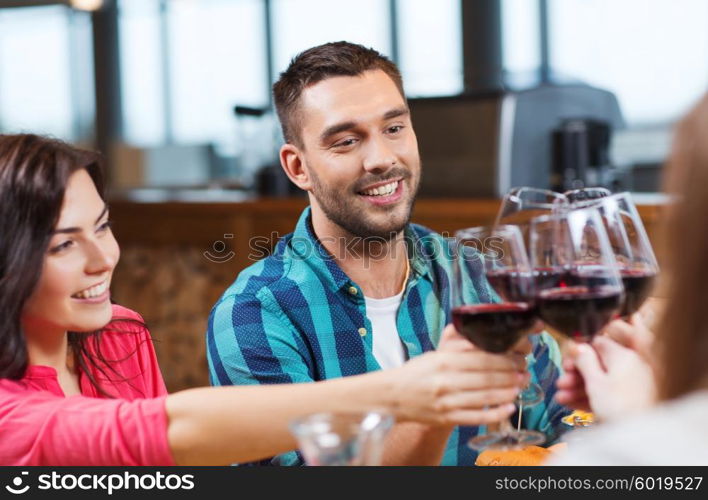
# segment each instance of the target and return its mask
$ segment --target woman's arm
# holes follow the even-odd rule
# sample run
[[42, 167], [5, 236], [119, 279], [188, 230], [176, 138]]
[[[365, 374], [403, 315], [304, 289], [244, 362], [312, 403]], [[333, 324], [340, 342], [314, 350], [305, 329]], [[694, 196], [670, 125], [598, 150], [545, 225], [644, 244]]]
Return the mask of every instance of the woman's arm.
[[[379, 409], [390, 412], [400, 421], [416, 421], [435, 426], [488, 423], [509, 416], [513, 410], [512, 402], [524, 377], [518, 373], [522, 365], [509, 358], [473, 350], [468, 352], [430, 352], [415, 358], [399, 368], [322, 382], [264, 386], [242, 386], [193, 389], [162, 397], [130, 400], [97, 398], [80, 396], [62, 397], [43, 390], [30, 389], [25, 383], [0, 380], [0, 463], [7, 465], [105, 465], [226, 464], [264, 458], [296, 447], [287, 427], [291, 419], [313, 412], [343, 412]], [[487, 405], [503, 405], [494, 409], [482, 410]]]
[[[168, 440], [175, 462], [180, 465], [207, 465], [251, 461], [297, 448], [295, 442], [288, 430], [288, 424], [293, 418], [314, 412], [352, 412], [374, 409], [389, 411], [400, 421], [416, 421], [443, 427], [454, 425], [481, 425], [507, 418], [514, 410], [513, 400], [524, 380], [523, 375], [519, 374], [520, 364], [507, 357], [491, 355], [481, 351], [463, 352], [438, 352], [424, 354], [395, 369], [315, 383], [263, 386], [245, 386], [193, 389], [174, 394], [167, 398]], [[501, 405], [485, 411], [486, 406]]]

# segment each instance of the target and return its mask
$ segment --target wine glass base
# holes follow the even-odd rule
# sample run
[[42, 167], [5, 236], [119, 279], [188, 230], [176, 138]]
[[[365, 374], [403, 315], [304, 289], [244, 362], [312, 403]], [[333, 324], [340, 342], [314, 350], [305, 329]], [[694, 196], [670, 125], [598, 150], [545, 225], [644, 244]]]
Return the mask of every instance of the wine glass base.
[[525, 407], [532, 406], [538, 404], [543, 401], [544, 397], [544, 393], [542, 389], [538, 384], [532, 382], [520, 392], [518, 398], [518, 402]]
[[474, 450], [479, 451], [487, 449], [501, 450], [501, 451], [518, 449], [529, 446], [542, 444], [546, 439], [542, 433], [535, 431], [521, 430], [523, 431], [514, 431], [507, 433], [494, 432], [474, 437], [468, 442], [468, 446]]

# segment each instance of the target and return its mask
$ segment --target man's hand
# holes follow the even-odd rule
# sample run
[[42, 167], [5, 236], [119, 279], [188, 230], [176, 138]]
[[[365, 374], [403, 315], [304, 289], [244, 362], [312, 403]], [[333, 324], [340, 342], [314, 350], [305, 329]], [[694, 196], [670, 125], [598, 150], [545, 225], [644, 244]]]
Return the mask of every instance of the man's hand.
[[[439, 351], [455, 351], [462, 352], [480, 350], [473, 343], [464, 337], [455, 329], [454, 325], [451, 324], [446, 326], [442, 333], [441, 339], [437, 349]], [[528, 336], [524, 336], [510, 349], [510, 353], [515, 361], [519, 361], [518, 357], [523, 357], [532, 352], [532, 345]], [[532, 333], [540, 333], [543, 329], [543, 323], [537, 322]]]
[[525, 360], [521, 354], [501, 355], [491, 354], [480, 350], [457, 332], [451, 324], [445, 328], [437, 351], [429, 352], [410, 360], [401, 367], [387, 372], [396, 377], [394, 390], [400, 398], [399, 407], [409, 409], [404, 418], [444, 426], [489, 424], [509, 417], [515, 408], [513, 403], [521, 388], [525, 386], [529, 377], [525, 370]]

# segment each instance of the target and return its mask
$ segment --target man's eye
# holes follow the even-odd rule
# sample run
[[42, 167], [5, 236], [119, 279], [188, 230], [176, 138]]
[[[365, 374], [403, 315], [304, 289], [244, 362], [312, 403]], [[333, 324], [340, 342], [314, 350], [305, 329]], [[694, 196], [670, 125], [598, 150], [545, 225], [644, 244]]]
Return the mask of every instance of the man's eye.
[[334, 144], [335, 149], [336, 148], [341, 147], [346, 147], [354, 145], [356, 143], [356, 139], [352, 138], [348, 138], [338, 142]]
[[71, 239], [61, 243], [55, 246], [50, 249], [50, 253], [54, 254], [70, 248], [74, 243]]
[[394, 125], [396, 126], [392, 126], [387, 129], [388, 133], [389, 133], [395, 134], [401, 131], [404, 127], [401, 125]]

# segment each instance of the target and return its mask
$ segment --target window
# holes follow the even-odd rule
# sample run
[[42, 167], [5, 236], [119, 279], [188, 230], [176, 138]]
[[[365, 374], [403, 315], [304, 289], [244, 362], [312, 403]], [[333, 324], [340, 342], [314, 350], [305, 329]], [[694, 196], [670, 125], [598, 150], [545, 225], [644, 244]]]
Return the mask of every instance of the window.
[[513, 87], [519, 86], [523, 87], [538, 83], [541, 60], [539, 0], [502, 0], [502, 53], [505, 81]]
[[161, 39], [160, 0], [121, 0], [119, 6], [120, 10], [119, 31], [120, 43], [121, 85], [123, 113], [123, 134], [126, 141], [136, 146], [147, 146], [163, 144], [166, 139], [165, 103], [163, 90], [164, 82], [163, 61], [161, 51]]
[[460, 0], [439, 0], [433, 3], [426, 0], [396, 0], [397, 23], [399, 55], [399, 64], [403, 77], [407, 95], [413, 97], [460, 94], [464, 89], [463, 72], [461, 10]]
[[[119, 0], [119, 17], [121, 80], [123, 107], [124, 138], [131, 146], [154, 147], [166, 144], [214, 144], [221, 155], [239, 155], [239, 125], [232, 109], [236, 104], [264, 108], [269, 105], [268, 61], [272, 61], [271, 76], [276, 79], [296, 54], [310, 47], [330, 41], [345, 40], [373, 47], [392, 58], [391, 0], [363, 0], [356, 2], [325, 0], [274, 0], [270, 3], [272, 27], [271, 58], [266, 43], [266, 6], [264, 0]], [[432, 4], [424, 0], [396, 0], [399, 61], [409, 96], [447, 95], [460, 93], [463, 88], [460, 0], [441, 0]]]
[[390, 23], [390, 13], [388, 0], [359, 0], [355, 2], [347, 1], [317, 0], [272, 0], [273, 36], [273, 51], [274, 79], [286, 68], [292, 58], [303, 50], [323, 43], [343, 40], [371, 47], [386, 55], [391, 56]]
[[708, 69], [705, 64], [708, 59], [708, 3], [703, 0], [683, 0], [679, 2], [667, 0], [549, 0], [549, 27], [550, 63], [554, 72], [565, 77], [578, 79], [616, 93], [626, 119], [630, 125], [665, 123], [676, 119], [704, 92], [708, 83]]
[[75, 12], [63, 5], [0, 9], [0, 128], [7, 133], [24, 131], [52, 135], [65, 140], [82, 141], [90, 140], [93, 128], [93, 89], [90, 15], [82, 12]]
[[216, 143], [222, 153], [234, 154], [233, 145], [236, 134], [236, 120], [233, 109], [236, 104], [263, 108], [268, 106], [269, 94], [265, 40], [265, 11], [261, 0], [203, 0], [199, 2], [187, 1], [174, 1], [169, 4], [167, 20], [169, 31], [168, 59], [173, 138], [176, 143]]
[[182, 0], [122, 0], [120, 4], [120, 39], [125, 138], [130, 144], [138, 146], [157, 146], [170, 143], [189, 144], [215, 144], [220, 153], [233, 155], [236, 132], [233, 108], [236, 104], [265, 107], [268, 103], [264, 10], [262, 0], [204, 0], [197, 2]]
[[[355, 2], [337, 0], [119, 0], [119, 37], [123, 124], [123, 137], [129, 149], [139, 148], [146, 164], [146, 181], [155, 185], [175, 182], [176, 170], [167, 168], [176, 160], [186, 162], [189, 150], [202, 159], [188, 161], [202, 166], [181, 168], [180, 172], [192, 169], [193, 173], [181, 180], [180, 184], [208, 182], [208, 178], [234, 180], [247, 184], [256, 168], [275, 160], [274, 151], [278, 138], [272, 112], [261, 118], [234, 115], [234, 105], [262, 108], [270, 107], [270, 78], [276, 79], [295, 55], [308, 48], [325, 42], [345, 40], [371, 47], [392, 58], [398, 57], [409, 96], [457, 95], [463, 88], [460, 0], [362, 0]], [[395, 4], [397, 15], [393, 31], [392, 9]], [[401, 49], [394, 55], [394, 45]], [[158, 171], [170, 174], [152, 174]]]

